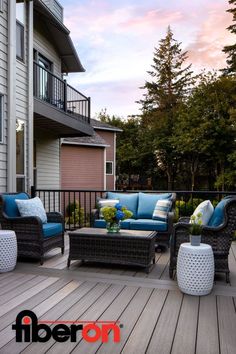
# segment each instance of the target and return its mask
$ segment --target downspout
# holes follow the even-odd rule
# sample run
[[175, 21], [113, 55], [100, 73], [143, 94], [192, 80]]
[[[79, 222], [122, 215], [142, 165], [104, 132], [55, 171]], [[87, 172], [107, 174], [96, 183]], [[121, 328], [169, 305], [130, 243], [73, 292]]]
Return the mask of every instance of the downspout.
[[107, 183], [106, 178], [107, 180], [106, 171], [106, 146], [104, 149], [104, 191], [105, 191], [107, 187]]
[[8, 106], [7, 133], [7, 192], [16, 192], [16, 1], [8, 1], [8, 98], [7, 102]]
[[28, 5], [28, 48], [27, 52], [28, 56], [28, 176], [27, 187], [29, 194], [32, 184], [33, 186], [33, 160], [34, 138], [34, 131], [33, 127], [34, 123], [33, 96], [33, 62], [33, 1], [30, 1]]
[[113, 145], [114, 151], [113, 166], [113, 189], [116, 190], [116, 132], [114, 132], [114, 141]]

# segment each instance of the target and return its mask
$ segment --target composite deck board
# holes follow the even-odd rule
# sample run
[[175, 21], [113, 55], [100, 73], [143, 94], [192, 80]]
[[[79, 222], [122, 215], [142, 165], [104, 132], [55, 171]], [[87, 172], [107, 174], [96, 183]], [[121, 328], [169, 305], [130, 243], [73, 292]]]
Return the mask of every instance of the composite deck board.
[[30, 310], [32, 309], [47, 298], [53, 294], [59, 289], [63, 287], [64, 285], [68, 283], [68, 280], [63, 279], [59, 279], [56, 281], [51, 285], [39, 292], [38, 294], [27, 300], [18, 306], [9, 311], [8, 313], [1, 317], [0, 318], [1, 319], [0, 324], [0, 331], [1, 331], [11, 323], [15, 321], [16, 315], [19, 312], [24, 309], [28, 309]]
[[17, 274], [13, 272], [7, 272], [9, 273], [5, 273], [1, 274], [0, 279], [0, 290], [5, 288], [5, 286], [18, 279], [19, 279], [20, 276], [22, 276], [22, 274]]
[[[64, 312], [63, 313], [58, 319], [59, 320], [69, 320], [69, 321], [73, 320], [77, 320], [84, 319], [83, 314], [90, 308], [105, 292], [109, 287], [109, 285], [99, 284], [95, 283], [93, 288], [86, 293], [86, 296], [78, 297], [78, 301], [75, 303]], [[32, 347], [37, 348], [37, 351], [33, 352], [38, 354], [39, 349], [41, 353], [45, 353], [52, 348], [54, 347], [55, 341], [51, 338], [48, 342], [44, 343], [40, 343], [40, 345], [36, 345], [39, 343], [37, 343]], [[68, 348], [64, 345], [64, 352], [63, 354], [69, 353], [69, 352]]]
[[216, 296], [208, 295], [209, 296], [204, 296], [200, 298], [200, 300], [198, 326], [196, 345], [196, 354], [203, 354], [201, 353], [210, 354], [220, 354], [219, 348], [218, 325], [217, 311], [216, 302]]
[[[84, 321], [97, 320], [107, 308], [115, 299], [122, 290], [122, 286], [113, 285], [108, 288], [98, 300], [84, 313], [83, 314], [83, 318], [82, 318]], [[53, 353], [58, 354], [64, 354], [67, 350], [67, 352], [71, 352], [76, 346], [76, 343], [70, 342], [66, 342], [68, 343], [57, 343], [52, 346], [48, 351], [48, 353], [53, 354]]]
[[164, 354], [170, 353], [175, 332], [179, 316], [182, 303], [183, 295], [178, 291], [169, 291], [166, 301], [155, 328], [150, 342], [147, 350], [147, 354], [159, 353]]
[[[46, 318], [49, 319], [55, 320], [64, 319], [63, 315], [74, 305], [82, 298], [88, 294], [96, 285], [96, 284], [89, 282], [84, 282], [76, 289], [59, 303], [56, 305], [51, 309], [44, 314], [43, 318], [41, 316], [40, 319]], [[43, 347], [37, 343], [33, 343], [29, 345], [28, 344], [24, 346], [26, 347], [23, 351], [23, 346], [21, 349], [22, 354], [41, 354], [45, 353], [45, 347]]]
[[[33, 309], [34, 312], [37, 316], [39, 318], [45, 315], [46, 316], [47, 311], [48, 311], [54, 307], [59, 301], [59, 303], [68, 296], [76, 289], [78, 288], [80, 284], [79, 282], [72, 281], [66, 285], [61, 289], [38, 305]], [[4, 350], [5, 350], [12, 354], [16, 354], [23, 350], [27, 345], [26, 343], [16, 343], [14, 338], [5, 346]], [[51, 318], [49, 317], [45, 317], [43, 318], [51, 320]]]
[[26, 283], [26, 282], [36, 276], [32, 274], [27, 274], [29, 275], [20, 275], [13, 280], [8, 283], [7, 283], [2, 287], [0, 289], [0, 299], [4, 294], [8, 293], [8, 297], [11, 290], [12, 292], [14, 288], [16, 288], [22, 284]]
[[236, 323], [236, 316], [234, 303], [233, 298], [229, 297], [217, 296], [217, 305], [219, 325], [219, 332], [220, 348], [221, 354], [235, 354], [236, 348], [236, 337], [235, 333]]
[[198, 318], [199, 298], [194, 296], [184, 295], [181, 311], [179, 317], [172, 347], [171, 354], [182, 354], [184, 349], [185, 353], [190, 354], [195, 354], [195, 349], [197, 330]]
[[[43, 278], [33, 275], [26, 275], [24, 279], [25, 279], [25, 282], [22, 281], [22, 279], [20, 279], [20, 284], [18, 281], [18, 286], [9, 289], [9, 292], [6, 292], [0, 296], [0, 306], [7, 302], [11, 301], [10, 300], [15, 298], [22, 293], [29, 290], [31, 288], [36, 285], [41, 281], [43, 280]], [[15, 281], [13, 284], [11, 282], [10, 285], [15, 285]]]
[[[126, 286], [122, 291], [99, 318], [100, 321], [118, 321], [120, 317], [126, 308], [132, 300], [134, 296], [138, 290], [138, 289], [139, 288]], [[91, 343], [87, 343], [86, 341], [80, 340], [80, 341], [76, 346], [72, 352], [73, 353], [82, 353], [91, 354], [96, 353], [100, 346], [101, 346], [101, 342]]]
[[140, 288], [133, 298], [132, 300], [123, 313], [119, 318], [120, 324], [124, 324], [124, 327], [120, 330], [122, 330], [121, 335], [121, 341], [118, 343], [109, 342], [101, 345], [96, 353], [99, 354], [111, 354], [109, 353], [117, 354], [121, 352], [133, 328], [137, 322], [145, 307], [152, 293], [151, 289], [144, 288]]
[[165, 301], [168, 291], [164, 290], [155, 289], [152, 294], [145, 307], [139, 319], [130, 335], [130, 336], [124, 347], [122, 351], [123, 354], [129, 353], [130, 354], [135, 354], [139, 352], [144, 354], [149, 343], [152, 333], [161, 311]]

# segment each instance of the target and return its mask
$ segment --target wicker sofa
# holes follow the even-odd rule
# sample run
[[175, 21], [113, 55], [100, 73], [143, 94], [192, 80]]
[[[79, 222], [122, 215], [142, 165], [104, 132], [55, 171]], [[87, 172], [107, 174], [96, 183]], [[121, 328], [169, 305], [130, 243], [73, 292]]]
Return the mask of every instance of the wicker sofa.
[[0, 221], [2, 229], [15, 231], [17, 240], [18, 256], [35, 258], [40, 260], [41, 266], [43, 263], [43, 257], [45, 253], [59, 246], [63, 255], [64, 252], [64, 220], [62, 215], [57, 212], [51, 212], [47, 213], [47, 223], [43, 224], [39, 217], [29, 216], [25, 217], [21, 217], [16, 204], [15, 199], [20, 199], [24, 200], [29, 199], [29, 195], [23, 192], [21, 193], [4, 193], [0, 195]]
[[[213, 227], [211, 218], [208, 226], [202, 226], [201, 238], [201, 242], [211, 245], [213, 250], [215, 265], [215, 272], [221, 272], [225, 273], [227, 282], [229, 282], [229, 272], [228, 257], [233, 235], [236, 230], [236, 197], [228, 196], [218, 203], [212, 216], [217, 221]], [[176, 269], [177, 259], [180, 243], [189, 242], [189, 218], [180, 218], [179, 222], [174, 225], [173, 232], [170, 244], [170, 259], [169, 272], [170, 278], [174, 278], [174, 273]]]
[[[107, 192], [104, 198], [111, 199], [117, 199], [122, 205], [127, 207], [133, 214], [132, 218], [125, 220], [121, 222], [121, 228], [124, 229], [136, 230], [155, 231], [157, 232], [156, 237], [156, 244], [162, 246], [169, 247], [170, 236], [172, 232], [175, 213], [175, 209], [176, 193], [145, 193], [141, 192], [137, 193], [129, 193]], [[171, 202], [171, 206], [169, 211], [167, 214], [167, 218], [166, 222], [153, 219], [153, 212], [157, 201], [162, 199], [169, 199]], [[106, 228], [106, 223], [104, 219], [99, 218], [99, 209], [95, 209], [93, 212], [92, 223], [93, 227], [98, 228]]]

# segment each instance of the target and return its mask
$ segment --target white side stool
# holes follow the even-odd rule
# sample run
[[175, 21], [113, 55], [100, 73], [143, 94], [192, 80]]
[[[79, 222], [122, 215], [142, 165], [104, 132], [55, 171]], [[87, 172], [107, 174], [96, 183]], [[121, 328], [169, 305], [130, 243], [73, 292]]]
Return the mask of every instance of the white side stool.
[[17, 256], [17, 244], [15, 232], [10, 230], [0, 230], [0, 273], [11, 271], [15, 268], [16, 264]]
[[180, 247], [177, 260], [177, 279], [178, 285], [181, 291], [187, 294], [200, 296], [209, 294], [212, 290], [214, 278], [214, 259], [213, 252], [211, 246], [203, 243], [200, 244], [200, 246], [193, 246], [189, 243], [183, 243]]

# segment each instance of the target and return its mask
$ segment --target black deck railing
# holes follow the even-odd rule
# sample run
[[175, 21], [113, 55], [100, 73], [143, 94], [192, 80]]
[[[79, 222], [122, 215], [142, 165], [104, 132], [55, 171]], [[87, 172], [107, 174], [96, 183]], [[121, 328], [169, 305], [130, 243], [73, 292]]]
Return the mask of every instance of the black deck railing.
[[38, 99], [48, 103], [52, 105], [56, 108], [61, 110], [71, 115], [76, 119], [82, 120], [86, 122], [86, 123], [90, 123], [90, 98], [85, 96], [80, 92], [68, 84], [67, 84], [66, 80], [62, 80], [62, 79], [40, 65], [36, 62], [34, 62], [34, 97]]
[[[32, 187], [31, 192], [32, 197], [38, 195], [42, 201], [47, 211], [59, 211], [64, 215], [66, 223], [66, 229], [73, 229], [86, 226], [91, 226], [92, 222], [92, 210], [96, 208], [96, 204], [98, 197], [105, 197], [106, 191], [102, 190], [65, 190], [61, 189], [55, 190], [48, 189], [43, 190]], [[223, 192], [213, 191], [173, 191], [177, 194], [176, 207], [176, 220], [182, 216], [190, 216], [198, 204], [203, 200], [210, 199], [214, 206], [226, 195], [236, 195], [236, 192], [222, 191]], [[170, 193], [170, 191], [140, 191], [147, 193]], [[139, 191], [125, 191], [127, 193], [133, 193]], [[121, 193], [124, 191], [115, 191]]]

